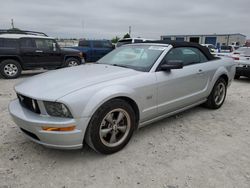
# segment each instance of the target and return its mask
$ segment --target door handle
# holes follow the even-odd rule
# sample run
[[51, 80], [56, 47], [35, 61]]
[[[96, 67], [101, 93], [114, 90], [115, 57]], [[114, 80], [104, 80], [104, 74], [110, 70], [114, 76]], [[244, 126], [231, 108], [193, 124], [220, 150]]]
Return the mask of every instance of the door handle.
[[43, 53], [43, 51], [41, 50], [37, 50], [34, 52], [39, 53]]

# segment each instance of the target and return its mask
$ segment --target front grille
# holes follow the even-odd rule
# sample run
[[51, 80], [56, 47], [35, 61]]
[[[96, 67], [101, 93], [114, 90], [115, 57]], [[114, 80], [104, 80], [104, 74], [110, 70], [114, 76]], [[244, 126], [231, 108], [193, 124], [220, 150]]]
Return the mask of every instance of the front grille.
[[31, 137], [36, 140], [40, 141], [40, 140], [35, 134], [28, 131], [22, 128], [20, 128], [22, 132], [23, 132], [27, 135]]
[[28, 97], [18, 94], [17, 95], [17, 96], [21, 105], [25, 108], [35, 113], [39, 114], [41, 113], [38, 105], [37, 100], [32, 99]]

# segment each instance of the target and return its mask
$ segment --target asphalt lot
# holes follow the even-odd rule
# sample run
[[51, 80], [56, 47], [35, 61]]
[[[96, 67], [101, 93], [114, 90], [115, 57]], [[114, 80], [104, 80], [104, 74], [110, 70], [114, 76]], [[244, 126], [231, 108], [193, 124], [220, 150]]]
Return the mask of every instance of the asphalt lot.
[[223, 107], [216, 111], [198, 107], [187, 111], [178, 115], [153, 124], [143, 128], [136, 132], [128, 145], [120, 152], [108, 156], [97, 154], [86, 146], [82, 150], [64, 151], [49, 149], [29, 141], [20, 131], [11, 119], [8, 110], [8, 102], [16, 96], [13, 90], [14, 84], [37, 73], [27, 72], [20, 79], [12, 80], [6, 80], [0, 79], [0, 188], [15, 187], [47, 187], [98, 187], [103, 188], [132, 187], [146, 187], [179, 188], [185, 187], [200, 188], [250, 188], [250, 182], [250, 80], [244, 79], [235, 81], [229, 89], [227, 98]]

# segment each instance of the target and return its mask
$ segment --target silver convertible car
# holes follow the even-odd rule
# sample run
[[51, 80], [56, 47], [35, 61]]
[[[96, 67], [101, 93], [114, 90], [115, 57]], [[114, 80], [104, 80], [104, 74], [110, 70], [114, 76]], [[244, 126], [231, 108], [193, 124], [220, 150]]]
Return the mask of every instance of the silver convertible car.
[[52, 71], [29, 78], [16, 85], [15, 89], [18, 98], [10, 103], [9, 110], [15, 122], [30, 139], [44, 146], [63, 149], [72, 149], [81, 148], [85, 142], [97, 152], [109, 154], [119, 151], [128, 143], [133, 133], [137, 128], [196, 106], [202, 104], [211, 109], [217, 109], [221, 107], [226, 97], [227, 88], [231, 83], [235, 74], [235, 65], [232, 59], [228, 58], [221, 59], [213, 57], [206, 48], [196, 44], [181, 42], [167, 43], [163, 41], [156, 41], [148, 43], [133, 44], [120, 47], [105, 56], [96, 63]]

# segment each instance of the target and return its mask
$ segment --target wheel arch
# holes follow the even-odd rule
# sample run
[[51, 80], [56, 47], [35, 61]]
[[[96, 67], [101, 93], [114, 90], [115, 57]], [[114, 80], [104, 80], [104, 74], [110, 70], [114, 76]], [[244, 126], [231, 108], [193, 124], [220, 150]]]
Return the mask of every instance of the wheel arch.
[[132, 108], [134, 111], [136, 119], [136, 125], [137, 127], [135, 128], [138, 128], [139, 121], [140, 117], [140, 113], [139, 108], [136, 102], [132, 99], [126, 96], [118, 96], [120, 97], [113, 98], [108, 101], [110, 101], [115, 99], [119, 99], [123, 100], [129, 104]]
[[76, 59], [80, 62], [78, 63], [81, 63], [81, 58], [78, 56], [70, 55], [68, 55], [64, 57], [64, 62], [65, 66], [66, 64], [67, 59], [72, 58]]
[[22, 68], [23, 69], [24, 69], [23, 64], [23, 63], [20, 57], [16, 56], [0, 56], [0, 63], [1, 65], [2, 61], [7, 60], [11, 59], [9, 60], [14, 60], [18, 62]]
[[229, 74], [226, 68], [222, 67], [220, 67], [216, 72], [211, 80], [211, 84], [210, 85], [208, 94], [210, 94], [211, 93], [213, 88], [215, 84], [218, 79], [223, 78], [226, 82], [228, 86], [230, 79], [230, 78]]
[[84, 117], [92, 117], [97, 110], [103, 105], [108, 102], [115, 99], [119, 99], [123, 100], [129, 104], [131, 106], [135, 113], [136, 119], [136, 123], [138, 127], [140, 116], [140, 105], [135, 101], [137, 101], [135, 96], [133, 90], [126, 87], [121, 86], [117, 86], [116, 88], [112, 87], [112, 89], [108, 87], [98, 92], [90, 98], [86, 104], [81, 116]]
[[222, 74], [217, 80], [221, 78], [222, 78], [226, 81], [226, 85], [228, 85], [229, 79], [228, 75], [224, 74]]

